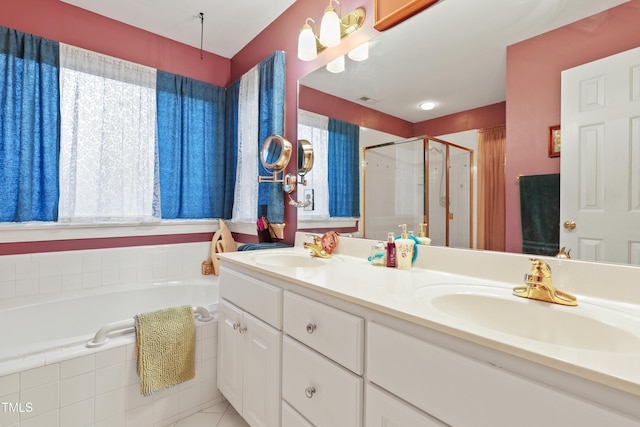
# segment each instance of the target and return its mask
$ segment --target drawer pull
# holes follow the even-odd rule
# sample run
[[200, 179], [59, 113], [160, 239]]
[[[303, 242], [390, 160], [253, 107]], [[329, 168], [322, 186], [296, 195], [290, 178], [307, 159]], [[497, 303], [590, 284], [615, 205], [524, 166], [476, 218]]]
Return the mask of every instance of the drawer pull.
[[305, 394], [307, 398], [311, 399], [314, 395], [316, 391], [315, 387], [310, 386], [305, 389]]
[[306, 325], [306, 330], [308, 334], [313, 334], [317, 328], [316, 324], [311, 322]]

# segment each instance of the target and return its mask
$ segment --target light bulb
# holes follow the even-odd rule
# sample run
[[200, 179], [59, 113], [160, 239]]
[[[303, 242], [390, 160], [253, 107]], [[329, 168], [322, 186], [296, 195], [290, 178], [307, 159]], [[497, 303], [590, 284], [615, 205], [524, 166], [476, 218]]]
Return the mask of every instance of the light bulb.
[[300, 32], [298, 42], [298, 59], [305, 61], [309, 61], [313, 60], [317, 58], [317, 49], [315, 36], [311, 27], [308, 23], [305, 23]]
[[345, 59], [343, 54], [332, 61], [328, 63], [326, 67], [327, 71], [334, 73], [339, 73], [344, 71], [345, 67]]
[[337, 46], [340, 42], [340, 33], [341, 20], [333, 7], [330, 4], [325, 10], [321, 23], [320, 30], [320, 43], [327, 47]]
[[435, 102], [429, 101], [430, 102], [425, 102], [420, 104], [419, 107], [423, 110], [428, 111], [426, 110], [431, 110], [435, 108], [436, 104]]

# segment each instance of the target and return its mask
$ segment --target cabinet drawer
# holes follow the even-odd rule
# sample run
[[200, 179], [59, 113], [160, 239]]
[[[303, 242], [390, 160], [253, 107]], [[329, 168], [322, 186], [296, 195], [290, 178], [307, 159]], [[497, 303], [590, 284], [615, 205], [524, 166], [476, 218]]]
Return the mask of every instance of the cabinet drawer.
[[290, 338], [285, 336], [283, 340], [283, 374], [282, 387], [283, 399], [287, 402], [315, 426], [319, 427], [352, 426], [362, 426], [363, 380], [352, 373]]
[[222, 267], [219, 280], [220, 286], [220, 297], [229, 301], [276, 328], [282, 330], [282, 289], [262, 282], [246, 275]]
[[313, 425], [311, 424], [294, 409], [284, 401], [282, 403], [282, 427], [313, 427]]
[[369, 427], [406, 426], [417, 427], [445, 427], [445, 425], [409, 405], [405, 402], [393, 396], [370, 384], [366, 386], [365, 408], [366, 406], [365, 425]]
[[361, 375], [363, 371], [363, 351], [364, 319], [291, 292], [285, 291], [284, 296], [284, 332], [316, 350], [354, 372]]

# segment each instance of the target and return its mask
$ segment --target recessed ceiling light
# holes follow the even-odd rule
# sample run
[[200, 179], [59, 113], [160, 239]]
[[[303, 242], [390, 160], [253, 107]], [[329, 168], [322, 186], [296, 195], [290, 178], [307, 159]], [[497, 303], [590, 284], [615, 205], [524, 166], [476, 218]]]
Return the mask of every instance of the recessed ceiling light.
[[431, 101], [426, 102], [422, 103], [418, 106], [423, 110], [431, 110], [436, 107], [436, 103]]

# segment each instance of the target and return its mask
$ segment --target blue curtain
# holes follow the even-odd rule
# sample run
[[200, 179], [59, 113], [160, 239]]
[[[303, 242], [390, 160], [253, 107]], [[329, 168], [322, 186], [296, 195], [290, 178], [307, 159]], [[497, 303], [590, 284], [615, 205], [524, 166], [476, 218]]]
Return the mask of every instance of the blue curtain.
[[228, 219], [232, 218], [236, 179], [236, 175], [238, 136], [238, 106], [239, 98], [240, 80], [238, 79], [227, 88], [226, 93], [225, 130], [225, 139], [227, 154], [225, 158], [226, 163], [225, 165], [227, 172], [225, 175], [226, 180], [225, 183], [224, 218]]
[[217, 86], [166, 72], [158, 71], [157, 82], [158, 155], [160, 175], [160, 187], [162, 218], [166, 219], [179, 218], [224, 218], [226, 209], [225, 204], [229, 198], [229, 189], [225, 187], [227, 180], [227, 158], [230, 154], [225, 142], [225, 89]]
[[59, 126], [59, 43], [4, 27], [0, 27], [0, 213], [0, 221], [7, 222], [40, 221], [56, 221], [59, 193], [58, 180]]
[[[275, 134], [284, 135], [284, 108], [285, 86], [285, 52], [277, 51], [257, 65], [260, 77], [259, 110], [259, 147], [268, 136]], [[271, 223], [284, 223], [284, 197], [281, 183], [260, 183], [259, 187], [258, 206], [258, 215], [265, 214]], [[264, 176], [269, 175], [259, 162], [259, 175]]]
[[359, 127], [353, 124], [329, 118], [328, 127], [328, 158], [329, 206], [329, 213], [331, 217], [360, 217], [359, 186]]

